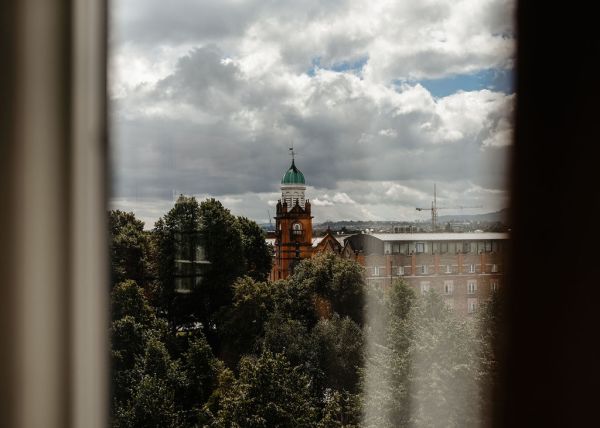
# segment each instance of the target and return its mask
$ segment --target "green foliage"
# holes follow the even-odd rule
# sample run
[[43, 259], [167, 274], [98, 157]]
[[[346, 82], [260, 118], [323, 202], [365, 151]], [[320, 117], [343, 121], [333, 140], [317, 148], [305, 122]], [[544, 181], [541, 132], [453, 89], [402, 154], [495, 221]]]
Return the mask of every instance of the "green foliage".
[[112, 426], [116, 428], [146, 428], [179, 427], [181, 414], [176, 410], [174, 398], [174, 392], [166, 380], [147, 374], [142, 376], [133, 388], [131, 398], [125, 407], [118, 407], [113, 413], [113, 420]]
[[144, 325], [148, 325], [155, 317], [152, 309], [145, 298], [143, 290], [132, 280], [127, 280], [114, 287], [111, 296], [111, 312], [113, 320], [118, 320], [126, 316], [131, 316], [138, 322]]
[[318, 353], [318, 365], [325, 375], [324, 386], [334, 390], [346, 390], [354, 393], [358, 392], [359, 380], [359, 370], [363, 364], [363, 337], [361, 328], [349, 317], [341, 318], [336, 314], [330, 319], [321, 319], [312, 332], [313, 345]]
[[[113, 286], [111, 297], [112, 315], [112, 427], [246, 427], [295, 426], [325, 427], [470, 426], [481, 424], [480, 410], [491, 406], [491, 387], [496, 376], [502, 339], [497, 332], [503, 321], [503, 308], [498, 295], [482, 307], [476, 320], [463, 319], [445, 308], [443, 299], [433, 292], [419, 297], [403, 281], [395, 281], [388, 290], [365, 287], [362, 268], [355, 262], [326, 252], [299, 263], [290, 279], [268, 283], [271, 255], [259, 226], [244, 217], [235, 217], [214, 198], [201, 202], [182, 196], [148, 236], [132, 213], [111, 212], [113, 279], [120, 278]], [[196, 252], [200, 238], [211, 264], [189, 294], [175, 293], [176, 260], [198, 260]]]
[[156, 222], [153, 231], [153, 236], [158, 277], [160, 286], [155, 288], [156, 294], [153, 299], [159, 310], [169, 321], [173, 330], [180, 325], [191, 324], [195, 321], [192, 302], [184, 296], [178, 295], [175, 291], [176, 286], [175, 279], [177, 274], [175, 261], [178, 256], [182, 259], [192, 259], [195, 245], [191, 240], [195, 233], [200, 232], [202, 226], [200, 208], [195, 198], [181, 195], [176, 202], [173, 208], [163, 217]]
[[234, 293], [233, 303], [224, 314], [221, 332], [221, 356], [228, 365], [232, 367], [236, 366], [241, 355], [254, 351], [256, 339], [262, 336], [264, 331], [264, 325], [275, 307], [276, 287], [271, 283], [259, 282], [247, 276], [237, 280], [233, 285]]
[[291, 279], [297, 285], [311, 289], [316, 296], [323, 298], [330, 304], [332, 310], [342, 316], [348, 316], [359, 325], [363, 325], [364, 295], [365, 288], [361, 266], [352, 260], [341, 258], [332, 253], [327, 252], [317, 255], [313, 258], [304, 260], [297, 266]]
[[200, 204], [200, 212], [203, 223], [203, 230], [205, 236], [206, 254], [212, 264], [207, 274], [206, 280], [210, 287], [221, 289], [221, 292], [216, 292], [210, 302], [215, 308], [231, 302], [232, 294], [231, 286], [235, 279], [243, 274], [245, 266], [241, 227], [236, 217], [218, 201], [214, 199], [208, 199]]
[[134, 213], [128, 213], [117, 210], [109, 211], [110, 250], [111, 266], [111, 278], [113, 286], [125, 280], [131, 279], [140, 283], [145, 280], [147, 267], [148, 249], [149, 244], [147, 234], [143, 231], [144, 223], [136, 219]]
[[282, 354], [274, 354], [266, 352], [257, 358], [245, 357], [241, 360], [239, 377], [223, 395], [221, 399], [221, 406], [214, 425], [220, 427], [272, 427], [276, 426], [285, 427], [306, 427], [313, 426], [316, 415], [316, 410], [312, 402], [310, 387], [310, 379], [297, 368], [293, 368]]
[[358, 428], [361, 418], [361, 403], [358, 395], [348, 393], [347, 391], [327, 390], [324, 395], [324, 405], [321, 417], [316, 428]]
[[183, 357], [183, 365], [187, 378], [187, 393], [185, 398], [191, 398], [191, 402], [189, 407], [199, 407], [207, 401], [216, 383], [220, 367], [212, 352], [212, 350], [204, 337], [202, 336], [191, 340], [188, 348]]
[[318, 365], [318, 356], [317, 351], [313, 345], [313, 339], [304, 323], [296, 319], [291, 319], [276, 311], [269, 319], [265, 325], [265, 330], [262, 345], [263, 349], [267, 350], [273, 353], [283, 353], [292, 365], [303, 365], [308, 372], [314, 375], [317, 371]]
[[380, 343], [370, 343], [364, 380], [365, 426], [383, 426], [387, 427], [412, 425], [461, 427], [481, 424], [480, 412], [482, 399], [480, 390], [481, 370], [480, 337], [474, 322], [460, 317], [446, 308], [442, 297], [433, 292], [417, 298], [407, 286], [398, 281], [392, 288], [378, 307], [387, 327], [385, 341], [381, 342], [382, 336], [376, 336]]
[[271, 269], [272, 261], [272, 248], [266, 243], [264, 231], [259, 227], [257, 223], [244, 217], [238, 217], [238, 221], [242, 235], [242, 244], [243, 254], [245, 261], [245, 274], [259, 281], [263, 281], [267, 280]]
[[142, 291], [133, 281], [125, 281], [114, 288], [112, 293], [113, 321], [111, 326], [112, 346], [111, 350], [113, 378], [112, 423], [113, 427], [170, 427], [193, 426], [198, 423], [200, 415], [199, 410], [210, 394], [217, 375], [216, 370], [217, 363], [207, 342], [201, 335], [189, 340], [182, 362], [171, 355], [165, 343], [168, 338], [168, 330], [165, 321], [156, 317]]

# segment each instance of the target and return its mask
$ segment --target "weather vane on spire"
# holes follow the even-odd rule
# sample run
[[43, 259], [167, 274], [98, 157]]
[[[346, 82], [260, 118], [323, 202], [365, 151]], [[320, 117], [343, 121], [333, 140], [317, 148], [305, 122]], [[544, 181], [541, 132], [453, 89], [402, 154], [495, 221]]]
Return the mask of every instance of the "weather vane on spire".
[[296, 152], [294, 151], [293, 144], [293, 140], [291, 143], [291, 148], [290, 146], [289, 150], [290, 151], [292, 158], [293, 163], [295, 160], [295, 156]]

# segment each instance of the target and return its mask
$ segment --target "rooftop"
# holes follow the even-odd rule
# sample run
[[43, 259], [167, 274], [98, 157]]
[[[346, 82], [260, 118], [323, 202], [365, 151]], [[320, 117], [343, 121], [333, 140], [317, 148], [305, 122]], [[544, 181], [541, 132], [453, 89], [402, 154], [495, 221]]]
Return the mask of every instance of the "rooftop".
[[460, 241], [483, 240], [507, 240], [511, 238], [508, 233], [476, 232], [472, 232], [470, 233], [371, 233], [367, 235], [377, 238], [382, 241]]
[[296, 161], [292, 160], [292, 164], [288, 170], [282, 178], [281, 183], [282, 185], [299, 184], [305, 184], [305, 179], [303, 173], [295, 166], [295, 162]]

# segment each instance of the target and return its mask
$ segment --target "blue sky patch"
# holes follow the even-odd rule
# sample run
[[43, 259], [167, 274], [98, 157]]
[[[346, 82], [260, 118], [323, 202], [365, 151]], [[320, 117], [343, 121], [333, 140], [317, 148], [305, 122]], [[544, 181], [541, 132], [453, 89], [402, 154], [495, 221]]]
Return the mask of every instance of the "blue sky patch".
[[458, 75], [437, 79], [424, 79], [408, 83], [419, 83], [429, 91], [434, 97], [439, 98], [447, 96], [460, 91], [473, 91], [477, 90], [488, 89], [509, 94], [514, 92], [513, 71], [504, 69], [487, 69], [475, 73]]

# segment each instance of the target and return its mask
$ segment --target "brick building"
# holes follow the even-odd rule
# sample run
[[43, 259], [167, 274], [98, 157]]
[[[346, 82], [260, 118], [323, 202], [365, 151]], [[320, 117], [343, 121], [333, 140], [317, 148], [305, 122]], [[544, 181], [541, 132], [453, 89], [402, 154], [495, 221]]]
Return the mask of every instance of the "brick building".
[[467, 315], [476, 312], [479, 305], [489, 298], [491, 294], [501, 286], [507, 254], [509, 235], [504, 233], [392, 233], [388, 234], [358, 234], [345, 238], [342, 256], [354, 259], [365, 267], [365, 278], [368, 285], [379, 287], [387, 287], [394, 279], [403, 278], [418, 294], [433, 290], [442, 295], [447, 305], [459, 313]]
[[300, 260], [311, 257], [313, 248], [311, 205], [308, 199], [305, 199], [305, 192], [306, 188], [304, 174], [294, 165], [296, 160], [292, 159], [292, 164], [282, 178], [281, 183], [281, 189], [282, 195], [276, 206], [276, 223], [275, 238], [272, 243], [274, 248], [274, 257], [270, 280], [285, 279], [293, 272], [294, 267]]
[[270, 280], [286, 279], [293, 272], [294, 266], [302, 260], [323, 252], [332, 252], [343, 257], [354, 259], [365, 268], [366, 284], [375, 287], [388, 287], [394, 279], [403, 278], [418, 294], [433, 290], [442, 295], [447, 305], [459, 313], [467, 315], [475, 313], [479, 305], [490, 297], [493, 292], [501, 286], [509, 238], [506, 233], [396, 233], [378, 234], [364, 233], [347, 236], [334, 235], [329, 229], [323, 237], [313, 238], [311, 207], [309, 200], [305, 198], [306, 185], [304, 176], [292, 160], [292, 164], [283, 176], [281, 182], [282, 195], [276, 206], [276, 230], [273, 238], [267, 240], [274, 247], [273, 264]]

